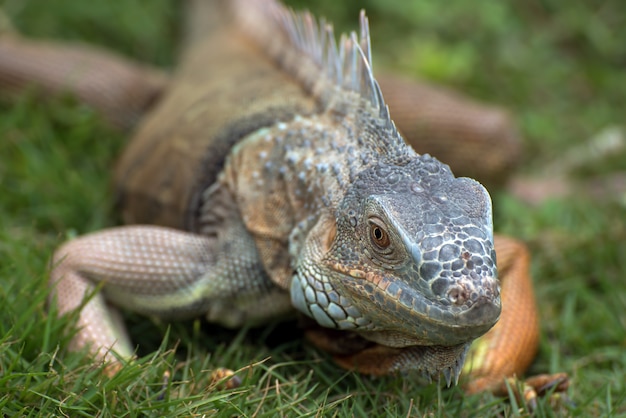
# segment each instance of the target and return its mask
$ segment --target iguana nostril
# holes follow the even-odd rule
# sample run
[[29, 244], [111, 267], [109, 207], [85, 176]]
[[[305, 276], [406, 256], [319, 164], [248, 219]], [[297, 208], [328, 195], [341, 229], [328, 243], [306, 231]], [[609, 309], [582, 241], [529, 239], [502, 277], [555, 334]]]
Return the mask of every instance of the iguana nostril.
[[469, 297], [469, 293], [461, 286], [454, 286], [448, 291], [447, 296], [448, 300], [453, 304], [458, 305], [463, 305], [467, 301]]

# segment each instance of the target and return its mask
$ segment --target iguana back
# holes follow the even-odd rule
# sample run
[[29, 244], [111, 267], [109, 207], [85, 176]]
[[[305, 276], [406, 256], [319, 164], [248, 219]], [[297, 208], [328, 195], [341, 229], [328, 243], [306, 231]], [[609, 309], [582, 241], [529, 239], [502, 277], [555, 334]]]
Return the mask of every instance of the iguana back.
[[226, 6], [213, 1], [204, 12], [207, 19], [211, 12], [217, 11], [221, 14], [219, 30], [206, 29], [202, 36], [196, 35], [186, 51], [167, 93], [158, 105], [145, 119], [122, 156], [116, 171], [115, 185], [125, 223], [149, 223], [194, 230], [197, 217], [199, 194], [215, 181], [232, 146], [245, 136], [264, 126], [291, 119], [296, 115], [307, 115], [316, 111], [317, 104], [296, 79], [284, 71], [237, 25]]

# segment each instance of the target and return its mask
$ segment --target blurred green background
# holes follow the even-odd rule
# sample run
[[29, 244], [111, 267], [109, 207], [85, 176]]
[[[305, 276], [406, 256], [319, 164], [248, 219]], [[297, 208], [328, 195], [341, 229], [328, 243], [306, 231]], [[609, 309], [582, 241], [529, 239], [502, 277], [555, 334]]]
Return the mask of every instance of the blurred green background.
[[[451, 87], [482, 101], [502, 105], [513, 113], [523, 135], [525, 155], [516, 175], [523, 177], [553, 178], [555, 166], [573, 165], [565, 174], [576, 192], [530, 205], [506, 189], [493, 192], [497, 230], [517, 237], [529, 244], [533, 257], [533, 273], [542, 320], [542, 346], [530, 373], [565, 371], [571, 375], [570, 401], [540, 401], [538, 415], [615, 416], [626, 414], [626, 139], [626, 3], [620, 0], [563, 2], [556, 0], [447, 2], [386, 0], [288, 2], [327, 17], [341, 30], [355, 29], [360, 8], [366, 8], [370, 21], [375, 65]], [[66, 353], [67, 338], [60, 332], [68, 323], [55, 320], [45, 312], [46, 265], [54, 248], [69, 236], [115, 224], [108, 181], [109, 171], [126, 138], [102, 123], [93, 112], [69, 98], [45, 103], [26, 93], [17, 103], [0, 103], [0, 303], [0, 410], [9, 415], [173, 415], [210, 414], [273, 416], [321, 415], [354, 416], [409, 415], [466, 416], [527, 414], [519, 405], [487, 395], [464, 397], [459, 389], [420, 388], [401, 378], [370, 379], [338, 371], [323, 355], [298, 342], [275, 337], [290, 328], [272, 328], [234, 333], [193, 322], [175, 326], [131, 320], [134, 341], [142, 341], [142, 356], [160, 348], [157, 354], [140, 360], [109, 381], [79, 355]], [[0, 8], [19, 32], [28, 36], [88, 42], [164, 68], [174, 67], [183, 23], [180, 2], [127, 0], [107, 2], [0, 0]], [[241, 389], [229, 392], [214, 389], [203, 371], [219, 365], [235, 368], [272, 358], [249, 369]], [[609, 152], [598, 151], [598, 136], [610, 132], [615, 145]], [[172, 380], [163, 386], [163, 371], [173, 370]], [[180, 339], [177, 356], [169, 351]]]

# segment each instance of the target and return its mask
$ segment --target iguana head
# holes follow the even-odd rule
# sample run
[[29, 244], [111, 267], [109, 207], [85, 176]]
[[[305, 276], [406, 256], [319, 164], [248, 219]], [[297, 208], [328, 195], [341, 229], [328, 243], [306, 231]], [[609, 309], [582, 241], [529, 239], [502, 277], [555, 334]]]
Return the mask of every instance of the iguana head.
[[327, 327], [356, 331], [365, 338], [389, 347], [430, 346], [458, 346], [470, 342], [490, 329], [499, 318], [501, 306], [493, 242], [491, 201], [488, 192], [476, 181], [466, 178], [455, 178], [448, 167], [428, 155], [421, 155], [402, 165], [379, 163], [362, 171], [348, 190], [333, 219], [321, 221], [313, 232], [317, 263], [302, 262], [292, 286], [292, 299], [296, 307]]

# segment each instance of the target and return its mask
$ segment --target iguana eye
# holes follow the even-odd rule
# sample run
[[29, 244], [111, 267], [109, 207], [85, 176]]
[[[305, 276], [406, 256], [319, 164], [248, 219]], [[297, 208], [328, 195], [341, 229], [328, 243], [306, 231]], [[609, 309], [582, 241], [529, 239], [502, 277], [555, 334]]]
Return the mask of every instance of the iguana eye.
[[373, 243], [377, 246], [382, 249], [387, 248], [391, 244], [389, 236], [386, 230], [382, 226], [377, 223], [370, 221], [370, 236]]

